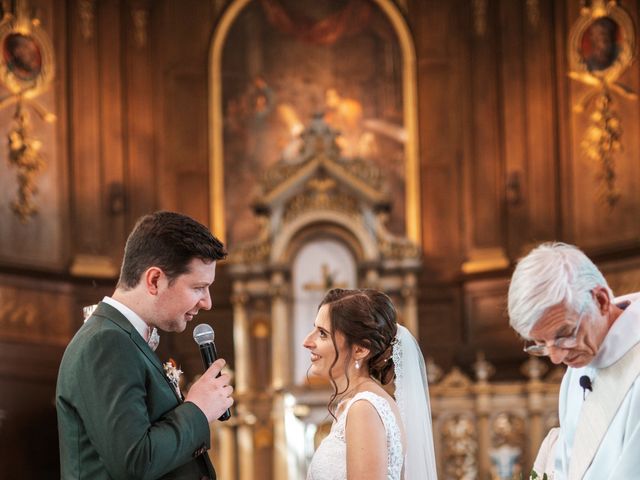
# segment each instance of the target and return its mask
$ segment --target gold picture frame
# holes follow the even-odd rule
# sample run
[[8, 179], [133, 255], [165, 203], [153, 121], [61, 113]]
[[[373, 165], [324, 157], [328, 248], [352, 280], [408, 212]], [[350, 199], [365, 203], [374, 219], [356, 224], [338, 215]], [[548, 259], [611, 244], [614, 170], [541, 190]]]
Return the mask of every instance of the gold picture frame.
[[584, 9], [581, 16], [576, 21], [571, 29], [568, 47], [568, 55], [571, 72], [570, 76], [589, 84], [606, 83], [612, 85], [633, 62], [636, 54], [636, 34], [633, 20], [627, 11], [616, 3], [607, 1], [606, 5], [595, 6], [589, 9]]
[[33, 136], [33, 127], [27, 107], [32, 108], [42, 120], [49, 123], [54, 122], [57, 117], [35, 98], [50, 88], [54, 75], [55, 68], [52, 44], [46, 32], [40, 28], [40, 19], [26, 15], [26, 3], [18, 0], [15, 9], [16, 13], [6, 13], [0, 25], [0, 83], [7, 90], [0, 94], [0, 110], [15, 104], [12, 126], [8, 134], [8, 158], [10, 165], [16, 168], [17, 196], [11, 203], [11, 208], [21, 221], [25, 222], [39, 212], [35, 197], [38, 191], [36, 179], [47, 163], [42, 153], [42, 142]]
[[19, 18], [11, 18], [0, 24], [0, 82], [10, 91], [10, 97], [21, 96], [26, 99], [34, 98], [47, 89], [54, 77], [54, 60], [51, 42], [46, 32], [39, 28], [39, 24]]

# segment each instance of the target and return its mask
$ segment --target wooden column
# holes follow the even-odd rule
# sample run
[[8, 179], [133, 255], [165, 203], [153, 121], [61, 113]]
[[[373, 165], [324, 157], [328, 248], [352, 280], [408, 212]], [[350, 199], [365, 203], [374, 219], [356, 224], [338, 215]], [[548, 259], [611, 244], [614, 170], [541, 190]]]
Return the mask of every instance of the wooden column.
[[232, 298], [233, 310], [233, 333], [235, 356], [235, 393], [240, 396], [249, 390], [249, 377], [250, 353], [249, 349], [250, 341], [250, 335], [248, 323], [248, 317], [246, 309], [246, 303], [248, 299], [248, 295], [244, 292], [244, 283], [241, 281], [235, 281], [233, 285], [233, 294]]
[[271, 305], [272, 339], [272, 388], [276, 391], [283, 389], [290, 381], [290, 360], [291, 356], [290, 339], [290, 325], [288, 311], [286, 291], [287, 286], [282, 272], [276, 272], [272, 275], [271, 282], [271, 294], [272, 298]]
[[404, 324], [406, 327], [413, 335], [417, 340], [419, 332], [417, 301], [416, 274], [412, 272], [405, 274], [403, 289], [402, 287], [402, 294], [404, 302], [403, 309]]

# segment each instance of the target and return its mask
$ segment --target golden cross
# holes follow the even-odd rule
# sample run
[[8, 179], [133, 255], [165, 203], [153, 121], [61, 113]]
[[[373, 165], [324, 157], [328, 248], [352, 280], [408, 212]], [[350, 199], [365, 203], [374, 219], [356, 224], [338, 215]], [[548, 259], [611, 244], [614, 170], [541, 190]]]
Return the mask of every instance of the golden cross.
[[322, 276], [322, 282], [318, 283], [310, 282], [303, 285], [303, 288], [308, 291], [320, 291], [324, 292], [333, 288], [346, 288], [347, 284], [344, 282], [336, 282], [333, 273], [329, 271], [329, 266], [326, 264], [322, 264], [321, 268]]

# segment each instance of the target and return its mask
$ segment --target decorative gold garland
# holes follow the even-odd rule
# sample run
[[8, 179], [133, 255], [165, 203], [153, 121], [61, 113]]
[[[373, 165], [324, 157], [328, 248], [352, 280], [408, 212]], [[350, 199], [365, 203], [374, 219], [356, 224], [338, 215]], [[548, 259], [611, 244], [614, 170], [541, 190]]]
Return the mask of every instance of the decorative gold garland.
[[2, 51], [0, 58], [0, 82], [9, 92], [0, 98], [0, 109], [16, 104], [12, 127], [8, 134], [9, 164], [17, 169], [18, 194], [11, 205], [12, 210], [24, 222], [37, 213], [38, 209], [34, 199], [37, 192], [36, 178], [46, 165], [41, 153], [42, 143], [31, 135], [30, 113], [24, 107], [29, 106], [44, 122], [54, 122], [56, 116], [34, 99], [48, 89], [54, 74], [54, 64], [52, 47], [48, 36], [40, 27], [40, 21], [36, 18], [30, 19], [27, 14], [27, 2], [23, 0], [16, 3], [16, 14], [6, 13], [0, 25], [0, 47]]
[[[568, 54], [571, 68], [569, 77], [592, 88], [574, 106], [574, 112], [582, 113], [593, 106], [589, 118], [590, 122], [585, 132], [581, 145], [582, 151], [587, 158], [599, 165], [599, 171], [595, 178], [599, 181], [598, 198], [612, 209], [622, 196], [616, 184], [615, 154], [622, 150], [622, 122], [613, 107], [614, 93], [625, 99], [637, 100], [637, 94], [628, 87], [617, 81], [621, 74], [633, 63], [636, 53], [636, 36], [635, 29], [631, 16], [614, 0], [592, 0], [583, 2], [580, 18], [576, 21], [571, 29]], [[591, 63], [583, 49], [584, 43], [592, 28], [600, 28], [603, 20], [616, 28], [615, 44], [610, 46], [608, 63], [595, 66]]]

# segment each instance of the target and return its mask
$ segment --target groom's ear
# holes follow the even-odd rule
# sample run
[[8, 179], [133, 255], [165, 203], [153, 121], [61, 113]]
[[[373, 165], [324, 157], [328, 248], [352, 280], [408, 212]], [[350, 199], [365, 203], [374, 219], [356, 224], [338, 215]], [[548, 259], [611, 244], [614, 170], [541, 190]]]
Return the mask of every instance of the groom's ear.
[[371, 351], [367, 348], [363, 346], [359, 345], [355, 345], [353, 346], [352, 357], [356, 360], [362, 360], [368, 357], [370, 352]]
[[152, 295], [157, 295], [159, 290], [159, 284], [163, 273], [162, 270], [157, 267], [149, 267], [143, 274], [143, 280], [145, 284], [147, 291]]

